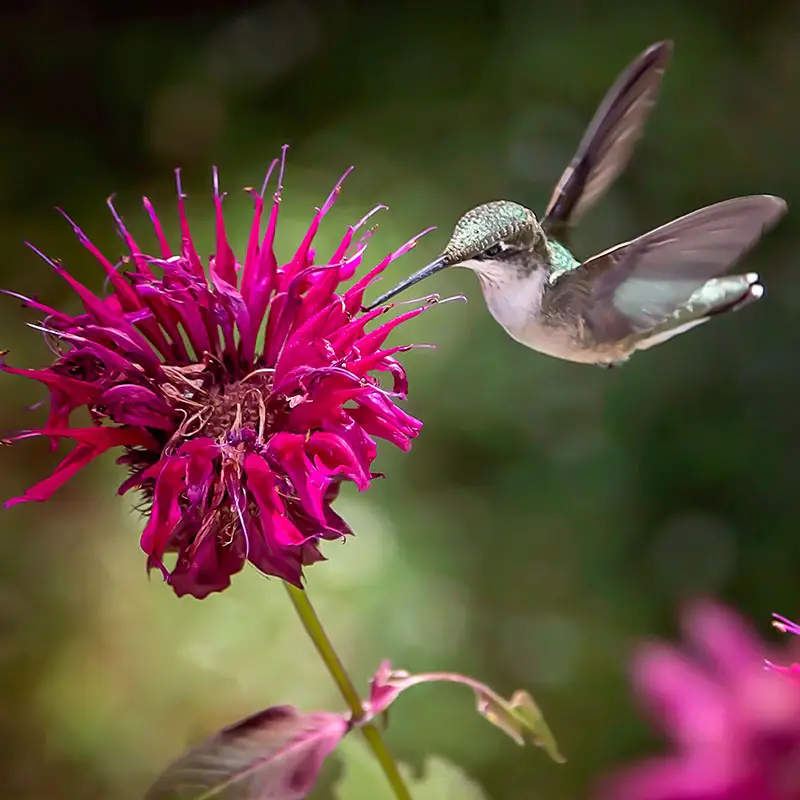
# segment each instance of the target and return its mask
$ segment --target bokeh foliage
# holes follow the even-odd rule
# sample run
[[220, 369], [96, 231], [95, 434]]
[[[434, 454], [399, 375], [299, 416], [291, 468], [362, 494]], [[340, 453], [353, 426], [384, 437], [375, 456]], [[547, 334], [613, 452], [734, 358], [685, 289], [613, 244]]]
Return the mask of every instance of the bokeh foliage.
[[[371, 252], [381, 254], [432, 223], [440, 227], [386, 276], [396, 280], [437, 252], [458, 215], [475, 203], [506, 196], [541, 210], [602, 94], [624, 64], [651, 41], [673, 37], [677, 48], [656, 110], [632, 166], [575, 237], [578, 253], [589, 254], [704, 204], [738, 194], [769, 192], [787, 197], [791, 214], [746, 263], [764, 273], [766, 300], [609, 372], [550, 360], [515, 345], [489, 318], [470, 274], [442, 274], [433, 290], [467, 293], [470, 303], [442, 306], [402, 332], [439, 347], [409, 354], [411, 408], [427, 425], [410, 456], [385, 450], [379, 467], [390, 476], [364, 497], [348, 491], [340, 503], [359, 534], [345, 546], [328, 546], [331, 563], [310, 569], [310, 588], [333, 637], [362, 685], [383, 656], [410, 670], [455, 669], [474, 674], [506, 693], [523, 685], [539, 699], [570, 763], [557, 767], [536, 751], [520, 751], [478, 717], [460, 691], [435, 686], [411, 694], [393, 709], [388, 735], [394, 751], [417, 769], [431, 753], [459, 766], [497, 800], [585, 797], [598, 773], [655, 745], [630, 700], [624, 669], [636, 637], [671, 632], [677, 606], [698, 593], [722, 596], [767, 628], [770, 611], [798, 612], [797, 414], [800, 287], [794, 263], [800, 228], [791, 206], [800, 198], [799, 9], [789, 2], [604, 2], [518, 0], [425, 4], [308, 0], [197, 5], [58, 3], [46, 0], [1, 13], [4, 60], [0, 127], [1, 285], [74, 309], [76, 299], [21, 243], [30, 239], [94, 288], [102, 276], [51, 206], [62, 205], [112, 258], [122, 252], [102, 200], [113, 191], [133, 231], [146, 230], [138, 196], [146, 192], [162, 211], [174, 203], [170, 169], [181, 164], [200, 243], [210, 248], [210, 165], [221, 169], [234, 240], [243, 245], [250, 205], [239, 188], [259, 181], [283, 141], [292, 143], [278, 246], [288, 254], [337, 176], [352, 162], [358, 167], [322, 230], [321, 250], [375, 203], [387, 203]], [[255, 708], [281, 702], [336, 710], [341, 704], [294, 620], [280, 586], [249, 572], [222, 597], [178, 601], [156, 580], [145, 580], [135, 512], [113, 495], [119, 472], [104, 459], [43, 506], [4, 511], [0, 552], [0, 795], [25, 800], [132, 798], [187, 743]], [[42, 442], [2, 451], [4, 498], [41, 477], [55, 462]], [[12, 300], [5, 300], [0, 336], [14, 363], [33, 366], [48, 355]], [[39, 390], [18, 378], [0, 381], [3, 430], [29, 426]], [[378, 783], [354, 742], [346, 799], [376, 796]], [[435, 761], [443, 788], [456, 767]]]

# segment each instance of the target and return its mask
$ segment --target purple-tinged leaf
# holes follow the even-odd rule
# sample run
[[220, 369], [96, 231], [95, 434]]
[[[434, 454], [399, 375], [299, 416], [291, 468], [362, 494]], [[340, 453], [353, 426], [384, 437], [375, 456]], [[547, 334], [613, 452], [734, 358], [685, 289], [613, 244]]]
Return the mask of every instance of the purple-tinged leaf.
[[224, 729], [174, 761], [148, 791], [145, 800], [300, 800], [306, 797], [313, 787], [325, 758], [333, 751], [350, 728], [348, 720], [341, 715], [326, 713], [303, 714], [291, 706], [276, 706], [259, 712]]
[[529, 693], [522, 691], [516, 691], [508, 701], [485, 684], [460, 674], [440, 672], [413, 675], [401, 670], [393, 670], [389, 661], [384, 661], [371, 681], [370, 697], [364, 708], [369, 719], [386, 712], [388, 708], [401, 693], [412, 686], [432, 682], [460, 683], [472, 689], [476, 698], [478, 712], [521, 746], [529, 739], [535, 746], [542, 747], [554, 761], [563, 764], [566, 760], [559, 751], [557, 743], [539, 708]]

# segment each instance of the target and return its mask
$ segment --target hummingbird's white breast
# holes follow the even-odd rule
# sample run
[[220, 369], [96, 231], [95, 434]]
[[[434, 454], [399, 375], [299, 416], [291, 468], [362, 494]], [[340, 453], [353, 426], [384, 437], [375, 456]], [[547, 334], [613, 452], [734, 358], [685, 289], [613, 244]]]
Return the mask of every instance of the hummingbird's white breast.
[[494, 267], [490, 263], [484, 262], [466, 262], [462, 265], [472, 269], [477, 273], [488, 309], [493, 317], [513, 339], [538, 352], [565, 360], [584, 363], [596, 363], [599, 354], [582, 346], [574, 329], [567, 325], [559, 325], [544, 319], [542, 313], [542, 300], [549, 284], [549, 271], [545, 265], [526, 273], [509, 274], [508, 266], [501, 263]]

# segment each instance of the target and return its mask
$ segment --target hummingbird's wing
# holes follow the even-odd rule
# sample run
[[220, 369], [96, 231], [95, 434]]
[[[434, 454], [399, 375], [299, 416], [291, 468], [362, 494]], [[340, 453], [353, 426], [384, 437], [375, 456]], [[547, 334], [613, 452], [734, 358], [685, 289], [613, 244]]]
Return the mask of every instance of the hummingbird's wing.
[[612, 342], [652, 330], [666, 321], [691, 298], [694, 293], [708, 281], [723, 274], [753, 246], [765, 230], [774, 225], [786, 210], [786, 201], [768, 194], [731, 199], [703, 208], [664, 225], [633, 240], [614, 247], [589, 259], [573, 270], [554, 275], [552, 288], [545, 295], [542, 311], [554, 318], [569, 317], [581, 319], [597, 343]]
[[618, 77], [606, 94], [584, 135], [570, 164], [562, 175], [549, 202], [542, 224], [546, 232], [557, 235], [576, 222], [602, 195], [626, 165], [641, 134], [648, 116], [655, 104], [663, 75], [671, 55], [673, 46], [671, 41], [663, 41], [650, 46], [635, 59]]

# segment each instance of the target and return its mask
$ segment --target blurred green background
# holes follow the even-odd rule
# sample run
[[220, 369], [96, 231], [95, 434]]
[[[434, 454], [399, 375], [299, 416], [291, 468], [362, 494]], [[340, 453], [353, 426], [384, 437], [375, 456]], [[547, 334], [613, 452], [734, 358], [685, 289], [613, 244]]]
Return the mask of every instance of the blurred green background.
[[[418, 798], [481, 797], [462, 783], [461, 768], [494, 800], [586, 798], [597, 775], [660, 745], [635, 707], [625, 676], [631, 652], [640, 636], [673, 635], [676, 612], [687, 598], [712, 594], [735, 604], [767, 631], [770, 612], [797, 613], [800, 343], [797, 217], [790, 208], [800, 199], [799, 6], [786, 0], [608, 2], [507, 0], [424, 4], [310, 0], [265, 2], [108, 4], [38, 0], [2, 13], [2, 116], [0, 120], [1, 285], [75, 311], [77, 299], [22, 243], [29, 239], [97, 290], [103, 275], [52, 206], [63, 206], [114, 261], [122, 252], [103, 201], [111, 192], [141, 245], [151, 245], [139, 196], [149, 195], [174, 233], [172, 168], [181, 165], [200, 251], [210, 252], [210, 166], [220, 167], [232, 239], [241, 254], [252, 205], [239, 188], [259, 182], [283, 142], [291, 143], [278, 249], [290, 253], [334, 181], [351, 163], [358, 166], [320, 234], [321, 255], [372, 205], [386, 203], [369, 263], [430, 224], [440, 228], [392, 268], [381, 289], [415, 269], [440, 250], [457, 216], [476, 203], [506, 197], [541, 210], [606, 88], [629, 60], [654, 40], [670, 37], [677, 43], [659, 103], [629, 170], [585, 221], [573, 242], [584, 257], [702, 205], [740, 194], [772, 192], [788, 199], [790, 215], [745, 263], [764, 272], [766, 300], [635, 359], [619, 372], [564, 363], [524, 350], [492, 323], [470, 273], [440, 274], [428, 290], [468, 294], [470, 303], [443, 306], [404, 327], [396, 339], [436, 343], [405, 358], [411, 381], [410, 410], [425, 420], [424, 432], [408, 456], [383, 445], [378, 467], [389, 475], [365, 496], [346, 490], [339, 507], [358, 533], [346, 546], [328, 545], [329, 563], [309, 569], [309, 591], [360, 686], [384, 656], [408, 670], [458, 669], [509, 693], [520, 686], [534, 692], [570, 761], [556, 766], [537, 751], [521, 751], [475, 714], [471, 697], [458, 687], [434, 686], [411, 691], [394, 708], [388, 738], [395, 753], [419, 774], [434, 754]], [[138, 514], [114, 493], [122, 475], [109, 458], [94, 464], [47, 503], [3, 512], [0, 555], [0, 796], [19, 800], [137, 798], [158, 770], [190, 742], [255, 709], [277, 702], [337, 710], [342, 704], [297, 625], [281, 586], [248, 571], [221, 597], [176, 600], [158, 579], [145, 579]], [[0, 342], [14, 365], [46, 364], [48, 352], [14, 299], [6, 299], [0, 319]], [[354, 739], [341, 766], [329, 769], [315, 797], [332, 797], [330, 783], [349, 770], [337, 796], [349, 800], [389, 796]], [[57, 462], [42, 441], [0, 452], [4, 499], [46, 475]], [[3, 431], [38, 425], [45, 417], [40, 387], [10, 375], [1, 381]]]

